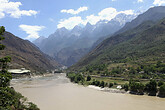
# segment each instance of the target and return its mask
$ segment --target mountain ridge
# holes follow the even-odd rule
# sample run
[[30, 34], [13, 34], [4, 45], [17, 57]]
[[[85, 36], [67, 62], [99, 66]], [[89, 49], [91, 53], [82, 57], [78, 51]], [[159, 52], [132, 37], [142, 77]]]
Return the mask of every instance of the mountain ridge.
[[141, 24], [142, 22], [147, 21], [154, 21], [154, 22], [164, 18], [165, 16], [165, 11], [162, 10], [165, 10], [165, 6], [155, 6], [157, 7], [153, 7], [149, 9], [145, 12], [137, 16], [137, 18], [136, 18], [130, 22], [126, 23], [124, 27], [115, 33], [115, 35], [126, 31], [130, 29], [134, 28]]
[[33, 71], [36, 71], [43, 72], [47, 70], [52, 70], [61, 66], [52, 58], [40, 51], [38, 47], [37, 47], [32, 43], [30, 41], [24, 40], [20, 38], [15, 36], [11, 33], [7, 32], [5, 32], [3, 36], [5, 37], [5, 40], [2, 41], [2, 44], [6, 45], [6, 47], [4, 51], [2, 51], [1, 57], [4, 56], [11, 56], [12, 60], [11, 65], [10, 63], [10, 68], [21, 68], [21, 67], [29, 69]]
[[[108, 64], [115, 62], [127, 62], [128, 59], [134, 62], [136, 61], [137, 62], [141, 61], [142, 59], [148, 61], [149, 61], [149, 58], [156, 56], [156, 58], [163, 59], [164, 53], [164, 48], [162, 47], [165, 47], [163, 44], [165, 38], [162, 36], [165, 36], [165, 19], [164, 19], [156, 23], [152, 21], [148, 21], [144, 22], [135, 28], [127, 31], [123, 33], [115, 35], [109, 38], [108, 38], [101, 43], [93, 50], [87, 55], [83, 58], [76, 64], [71, 67], [71, 69], [81, 69], [88, 66], [88, 65]], [[141, 57], [141, 60], [138, 61], [137, 59], [140, 59]], [[150, 36], [152, 37], [147, 37]], [[156, 40], [157, 38], [157, 42]]]
[[[82, 57], [86, 54], [92, 49], [90, 48], [94, 48], [95, 45], [94, 44], [96, 41], [102, 37], [112, 34], [118, 30], [123, 26], [126, 21], [128, 21], [132, 20], [130, 15], [127, 20], [126, 16], [128, 15], [120, 14], [122, 15], [116, 17], [119, 17], [115, 19], [115, 18], [108, 22], [106, 21], [99, 21], [96, 25], [92, 25], [89, 23], [87, 23], [85, 27], [81, 28], [80, 26], [76, 26], [71, 30], [70, 31], [65, 28], [58, 29], [54, 34], [52, 34], [47, 38], [43, 40], [44, 41], [40, 43], [43, 45], [36, 44], [35, 41], [33, 43], [39, 47], [43, 52], [53, 57], [57, 60], [62, 64], [66, 66], [70, 66], [75, 63]], [[71, 63], [67, 63], [68, 61], [66, 60], [72, 60], [69, 58], [73, 58], [73, 62]], [[67, 59], [65, 54], [64, 56], [63, 56], [62, 53], [66, 53], [67, 55]], [[60, 30], [61, 31], [63, 35], [58, 34]], [[66, 48], [68, 48], [68, 50], [70, 50], [68, 54]], [[117, 21], [120, 19], [121, 17], [121, 21]], [[132, 17], [133, 18], [134, 18], [133, 14]], [[75, 56], [75, 58], [72, 57]], [[63, 51], [65, 51], [66, 49], [66, 52]], [[63, 59], [61, 58], [64, 57]], [[77, 52], [77, 56], [76, 54]], [[70, 53], [71, 52], [73, 53]]]

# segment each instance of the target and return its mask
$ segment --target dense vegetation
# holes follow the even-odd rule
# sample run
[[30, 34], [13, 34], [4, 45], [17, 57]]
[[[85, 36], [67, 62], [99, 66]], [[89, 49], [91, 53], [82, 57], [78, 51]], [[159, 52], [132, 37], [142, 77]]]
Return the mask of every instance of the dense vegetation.
[[93, 65], [86, 67], [83, 71], [79, 71], [86, 75], [88, 74], [95, 75], [110, 77], [120, 77], [124, 78], [128, 80], [131, 78], [140, 79], [147, 79], [149, 80], [151, 78], [161, 80], [159, 79], [164, 80], [165, 80], [165, 63], [164, 63], [160, 61], [159, 61], [156, 63], [144, 65], [140, 64], [134, 65], [128, 64], [130, 65], [123, 63], [115, 63], [111, 65], [108, 66], [103, 64], [95, 66], [95, 64], [93, 67]]
[[[39, 110], [39, 108], [34, 104], [30, 102], [28, 102], [26, 98], [21, 95], [21, 94], [16, 92], [14, 89], [15, 88], [9, 87], [10, 83], [10, 81], [12, 78], [11, 74], [7, 71], [8, 66], [7, 65], [9, 61], [10, 63], [11, 59], [9, 56], [5, 56], [7, 57], [0, 58], [0, 110]], [[2, 25], [2, 27], [0, 27], [0, 41], [6, 39], [2, 36], [5, 31], [5, 29]], [[4, 50], [5, 48], [6, 47], [2, 44], [0, 44], [0, 50]]]
[[107, 80], [98, 80], [97, 78], [93, 77], [89, 76], [91, 75], [86, 76], [82, 74], [76, 73], [68, 73], [67, 76], [70, 80], [72, 82], [84, 85], [91, 85], [98, 86], [102, 88], [107, 87], [109, 88], [116, 87], [119, 85], [121, 85], [122, 89], [126, 91], [130, 91], [131, 94], [141, 95], [148, 94], [150, 96], [154, 96], [165, 97], [165, 83], [162, 81], [151, 80], [144, 83], [144, 82], [131, 79], [127, 82], [129, 83], [121, 84], [116, 83], [118, 82], [107, 82]]

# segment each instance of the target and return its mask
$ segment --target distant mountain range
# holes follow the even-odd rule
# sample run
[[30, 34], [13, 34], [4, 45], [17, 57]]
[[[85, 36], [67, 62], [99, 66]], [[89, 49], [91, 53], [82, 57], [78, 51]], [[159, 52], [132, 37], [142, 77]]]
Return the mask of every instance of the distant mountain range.
[[126, 22], [128, 22], [135, 18], [137, 16], [133, 15], [120, 14], [110, 21], [100, 21], [95, 24], [97, 25], [92, 25], [89, 23], [87, 23], [85, 27], [75, 26], [72, 30], [68, 30], [65, 28], [63, 28], [57, 29], [55, 33], [50, 35], [48, 38], [45, 38], [41, 37], [35, 40], [33, 43], [37, 46], [45, 53], [53, 57], [60, 63], [66, 66], [70, 66], [74, 64], [81, 58], [85, 55], [93, 48], [95, 48], [95, 46], [106, 38], [106, 36], [111, 35], [113, 34], [124, 26]]
[[38, 47], [37, 47], [29, 41], [21, 39], [22, 38], [17, 37], [12, 34], [8, 32], [5, 32], [3, 36], [5, 37], [5, 40], [2, 41], [2, 45], [3, 43], [6, 47], [5, 50], [1, 51], [0, 57], [7, 56], [11, 56], [12, 60], [11, 64], [9, 65], [11, 69], [12, 68], [24, 68], [29, 69], [33, 71], [43, 72], [47, 70], [51, 70], [60, 67], [60, 66], [54, 59], [40, 51]]
[[84, 57], [77, 63], [70, 68], [73, 70], [79, 70], [84, 68], [90, 65], [106, 64], [119, 63], [125, 63], [129, 62], [136, 64], [138, 63], [145, 64], [149, 62], [165, 61], [165, 10], [165, 6], [160, 6], [162, 7], [155, 7], [150, 9], [144, 13], [140, 15], [129, 23], [128, 23], [121, 29], [114, 34], [114, 35], [110, 36], [102, 42], [100, 44]]

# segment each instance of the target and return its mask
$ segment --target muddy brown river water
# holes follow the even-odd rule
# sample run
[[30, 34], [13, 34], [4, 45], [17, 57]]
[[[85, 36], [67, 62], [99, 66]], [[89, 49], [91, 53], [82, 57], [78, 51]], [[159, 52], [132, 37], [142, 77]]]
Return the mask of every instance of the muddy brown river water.
[[38, 105], [38, 107], [42, 110], [165, 110], [165, 98], [161, 98], [148, 96], [139, 96], [127, 94], [105, 92], [86, 87], [85, 87], [71, 83], [69, 81], [65, 76], [65, 74], [58, 74], [54, 75], [42, 77], [29, 78], [17, 79], [12, 80], [11, 84], [16, 90], [17, 91], [21, 93], [25, 96], [31, 101]]

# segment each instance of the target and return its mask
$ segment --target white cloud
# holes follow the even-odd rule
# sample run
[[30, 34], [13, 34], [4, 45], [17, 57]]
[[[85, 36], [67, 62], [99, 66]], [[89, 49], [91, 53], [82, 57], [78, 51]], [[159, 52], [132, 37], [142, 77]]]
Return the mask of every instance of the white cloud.
[[21, 24], [23, 25], [19, 25], [19, 27], [21, 30], [27, 32], [25, 33], [29, 35], [25, 38], [28, 39], [34, 39], [39, 38], [39, 33], [37, 33], [46, 27], [42, 26], [37, 26], [27, 25]]
[[165, 0], [154, 0], [153, 4], [155, 5], [162, 6], [160, 5], [165, 5]]
[[83, 22], [83, 21], [80, 16], [76, 16], [78, 17], [71, 17], [67, 19], [61, 20], [57, 26], [57, 28], [61, 28], [64, 27], [68, 29], [71, 29], [75, 27], [76, 25], [84, 23]]
[[114, 18], [117, 14], [117, 10], [114, 8], [109, 7], [111, 8], [106, 8], [102, 10], [102, 11], [98, 13], [98, 15], [100, 18], [100, 20], [108, 20], [109, 21]]
[[109, 7], [111, 8], [106, 8], [104, 9], [100, 12], [99, 12], [97, 16], [93, 16], [93, 20], [94, 19], [98, 21], [103, 20], [108, 20], [109, 21], [116, 17], [116, 15], [123, 13], [127, 15], [133, 15], [134, 14], [134, 10], [130, 10], [120, 11], [118, 12], [115, 8]]
[[81, 7], [76, 10], [72, 9], [67, 10], [65, 9], [61, 10], [61, 13], [67, 13], [75, 15], [80, 13], [81, 12], [89, 10], [88, 9], [88, 7]]
[[124, 10], [126, 11], [122, 11], [118, 12], [118, 14], [123, 13], [127, 15], [133, 15], [134, 14], [134, 10]]
[[1, 12], [0, 13], [0, 19], [3, 18], [4, 18], [5, 14]]
[[100, 17], [99, 16], [89, 15], [91, 16], [87, 16], [86, 19], [82, 24], [84, 24], [84, 25], [88, 23], [88, 22], [93, 25], [97, 23], [99, 20], [100, 22]]
[[112, 2], [113, 2], [118, 0], [112, 0]]
[[7, 14], [14, 18], [19, 18], [24, 15], [26, 16], [30, 16], [35, 15], [39, 12], [32, 10], [27, 10], [29, 11], [25, 10], [21, 10], [18, 8], [22, 5], [21, 2], [11, 2], [8, 0], [0, 0], [0, 18], [6, 17], [4, 16]]
[[128, 10], [120, 11], [118, 12], [115, 8], [109, 7], [110, 8], [106, 8], [99, 12], [98, 15], [95, 15], [93, 14], [85, 17], [87, 18], [83, 19], [79, 16], [73, 17], [67, 18], [69, 19], [60, 20], [59, 25], [58, 23], [57, 28], [61, 28], [64, 27], [68, 29], [72, 29], [73, 28], [77, 25], [85, 25], [89, 22], [90, 24], [95, 25], [98, 21], [102, 20], [106, 20], [109, 21], [116, 17], [116, 15], [123, 13], [127, 15], [132, 15], [134, 14], [134, 10]]
[[144, 0], [139, 0], [136, 2], [140, 3], [144, 2]]

